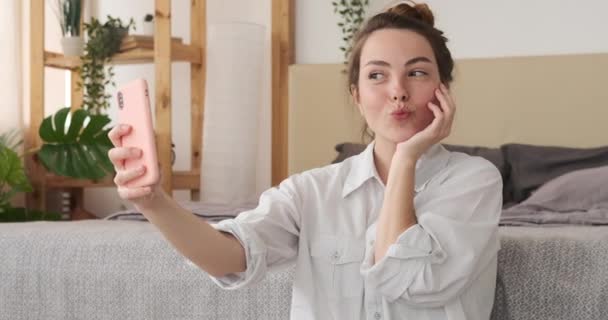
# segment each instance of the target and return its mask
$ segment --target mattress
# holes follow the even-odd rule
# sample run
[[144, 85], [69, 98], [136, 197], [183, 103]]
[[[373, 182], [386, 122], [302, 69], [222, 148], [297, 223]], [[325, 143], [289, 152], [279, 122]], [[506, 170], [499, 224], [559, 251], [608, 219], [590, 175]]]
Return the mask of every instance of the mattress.
[[[51, 319], [289, 319], [293, 267], [271, 271], [262, 282], [250, 288], [233, 291], [220, 290], [205, 273], [174, 250], [157, 229], [148, 222], [128, 221], [89, 220], [74, 222], [37, 222], [0, 224], [0, 319], [14, 320]], [[608, 311], [608, 227], [567, 226], [546, 228], [536, 227], [500, 227], [501, 248], [499, 252], [497, 287], [492, 319], [602, 319]]]

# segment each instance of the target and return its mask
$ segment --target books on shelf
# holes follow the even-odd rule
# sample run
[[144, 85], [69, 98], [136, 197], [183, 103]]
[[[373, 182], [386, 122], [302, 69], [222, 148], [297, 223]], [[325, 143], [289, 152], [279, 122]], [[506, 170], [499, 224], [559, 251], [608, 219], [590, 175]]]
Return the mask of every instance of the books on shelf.
[[[143, 49], [153, 49], [154, 45], [154, 41], [153, 36], [139, 35], [128, 35], [124, 37], [120, 47], [119, 52], [123, 52], [129, 50], [138, 48]], [[172, 44], [181, 43], [183, 42], [182, 38], [176, 37], [172, 37], [171, 40]]]

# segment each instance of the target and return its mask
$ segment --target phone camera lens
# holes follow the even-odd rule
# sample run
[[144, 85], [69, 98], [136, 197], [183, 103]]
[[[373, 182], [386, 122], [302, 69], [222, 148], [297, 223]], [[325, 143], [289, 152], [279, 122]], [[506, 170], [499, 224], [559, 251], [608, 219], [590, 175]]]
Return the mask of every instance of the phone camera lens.
[[118, 99], [119, 109], [123, 109], [124, 106], [123, 101], [123, 96], [121, 92], [118, 92], [118, 96], [117, 94]]

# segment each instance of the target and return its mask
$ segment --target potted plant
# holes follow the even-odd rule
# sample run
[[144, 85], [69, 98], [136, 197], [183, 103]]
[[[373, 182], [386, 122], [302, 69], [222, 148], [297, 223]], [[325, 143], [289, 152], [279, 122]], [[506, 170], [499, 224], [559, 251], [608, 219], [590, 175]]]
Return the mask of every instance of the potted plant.
[[334, 13], [340, 15], [341, 19], [337, 24], [341, 29], [343, 43], [339, 48], [344, 54], [345, 64], [347, 63], [349, 55], [352, 49], [352, 41], [354, 36], [363, 22], [366, 8], [369, 4], [369, 0], [341, 0], [332, 2], [334, 9]]
[[129, 29], [134, 26], [134, 22], [131, 18], [128, 24], [124, 24], [121, 19], [108, 16], [108, 20], [103, 24], [98, 20], [93, 18], [90, 23], [84, 23], [84, 29], [88, 38], [84, 48], [84, 55], [81, 57], [82, 63], [79, 69], [81, 80], [79, 84], [80, 89], [84, 89], [83, 102], [83, 108], [93, 114], [102, 114], [110, 105], [109, 100], [111, 96], [105, 92], [106, 85], [115, 85], [112, 79], [114, 75], [112, 66], [105, 68], [113, 55], [119, 51], [122, 39], [127, 35]]
[[154, 31], [154, 20], [153, 22], [154, 16], [151, 14], [146, 14], [143, 19], [143, 35], [153, 35]]
[[62, 33], [61, 45], [65, 56], [80, 56], [83, 51], [83, 39], [80, 34], [80, 28], [81, 10], [82, 4], [81, 0], [57, 0], [57, 4], [55, 11], [61, 27]]
[[21, 159], [24, 155], [18, 155], [17, 150], [23, 142], [21, 140], [17, 141], [18, 131], [14, 131], [0, 135], [0, 222], [18, 222], [38, 220], [60, 220], [61, 216], [57, 213], [47, 212], [32, 210], [22, 207], [13, 207], [10, 202], [12, 197], [19, 192], [31, 192], [32, 188], [25, 174]]

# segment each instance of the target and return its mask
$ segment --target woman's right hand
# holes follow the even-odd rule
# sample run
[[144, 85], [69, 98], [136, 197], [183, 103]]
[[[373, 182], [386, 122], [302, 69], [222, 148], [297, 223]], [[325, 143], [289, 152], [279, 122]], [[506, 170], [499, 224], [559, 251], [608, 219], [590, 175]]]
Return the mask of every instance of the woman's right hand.
[[144, 174], [146, 169], [144, 166], [128, 169], [123, 166], [126, 159], [134, 159], [140, 157], [142, 153], [142, 149], [131, 147], [123, 147], [121, 141], [122, 136], [129, 134], [131, 131], [131, 126], [124, 124], [120, 124], [111, 129], [108, 136], [115, 148], [110, 149], [108, 153], [109, 159], [113, 163], [116, 173], [114, 180], [118, 190], [119, 196], [123, 199], [128, 200], [137, 205], [144, 205], [163, 192], [158, 183], [152, 185], [132, 188], [127, 186], [128, 182]]

